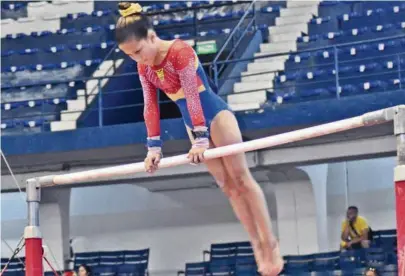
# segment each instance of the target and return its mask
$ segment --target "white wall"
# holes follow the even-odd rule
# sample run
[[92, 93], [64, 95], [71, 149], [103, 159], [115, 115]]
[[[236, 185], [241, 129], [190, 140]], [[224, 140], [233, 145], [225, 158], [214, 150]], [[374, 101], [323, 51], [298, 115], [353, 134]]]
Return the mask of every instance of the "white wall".
[[[396, 228], [395, 207], [395, 194], [394, 187], [393, 172], [395, 165], [395, 158], [383, 158], [367, 160], [347, 162], [347, 164], [341, 163], [333, 164], [333, 168], [329, 170], [328, 181], [328, 209], [329, 243], [331, 249], [336, 249], [339, 243], [340, 229], [341, 222], [344, 218], [346, 206], [346, 199], [345, 182], [347, 177], [348, 182], [347, 187], [347, 205], [356, 205], [359, 209], [360, 214], [366, 218], [373, 229], [391, 229]], [[345, 173], [345, 166], [347, 170]]]
[[[236, 220], [226, 199], [218, 189], [196, 190], [166, 193], [151, 193], [145, 189], [130, 184], [102, 187], [73, 189], [71, 199], [71, 236], [75, 238], [74, 247], [77, 252], [83, 251], [151, 248], [151, 269], [155, 271], [168, 271], [182, 268], [185, 262], [198, 261], [202, 260], [201, 250], [209, 248], [210, 243], [247, 240], [246, 234]], [[317, 251], [316, 212], [311, 187], [307, 179], [296, 178], [292, 181], [277, 181], [276, 176], [269, 185], [263, 185], [273, 213], [277, 213], [277, 221], [273, 221], [273, 225], [279, 234], [283, 254], [303, 254]], [[357, 205], [360, 209], [360, 213], [366, 217], [374, 229], [386, 229], [395, 228], [395, 215], [393, 181], [394, 158], [347, 162], [349, 204]], [[328, 210], [329, 250], [338, 249], [340, 224], [344, 216], [346, 206], [345, 187], [345, 168], [343, 162], [328, 166], [327, 206]], [[22, 234], [26, 216], [25, 203], [19, 194], [1, 194], [1, 230], [2, 238], [8, 241], [12, 247]], [[9, 250], [2, 244], [2, 257], [10, 256]]]

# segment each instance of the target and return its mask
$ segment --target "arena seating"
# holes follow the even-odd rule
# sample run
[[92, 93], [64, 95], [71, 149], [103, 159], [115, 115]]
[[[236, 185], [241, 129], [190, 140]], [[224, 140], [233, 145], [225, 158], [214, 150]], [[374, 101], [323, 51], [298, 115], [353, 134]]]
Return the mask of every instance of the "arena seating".
[[85, 264], [91, 266], [94, 275], [122, 275], [127, 274], [138, 275], [140, 276], [145, 274], [148, 268], [149, 258], [149, 249], [143, 249], [145, 250], [127, 251], [103, 252], [97, 252], [79, 253], [75, 254], [74, 263], [75, 270], [82, 264]]
[[[24, 266], [20, 261], [25, 262], [25, 258], [23, 257], [19, 259], [16, 258], [11, 260], [10, 259], [10, 263], [8, 264], [6, 272], [2, 275], [13, 276], [23, 276], [25, 275]], [[5, 258], [1, 258], [1, 269], [5, 268], [4, 267], [9, 261], [9, 259]]]
[[28, 16], [27, 15], [27, 13], [26, 6], [28, 2], [14, 1], [1, 1], [1, 18], [4, 19], [16, 19], [24, 17]]
[[[378, 269], [383, 276], [393, 276], [398, 274], [397, 269], [396, 230], [381, 230], [373, 232], [373, 242], [372, 247], [366, 250], [362, 250], [342, 252], [338, 251], [305, 255], [296, 255], [284, 256], [285, 265], [284, 270], [280, 275], [291, 276], [301, 275], [310, 276], [336, 276], [341, 275], [343, 276], [362, 276], [366, 267], [373, 267]], [[184, 271], [179, 271], [177, 275], [192, 275], [196, 276], [217, 275], [257, 276], [257, 268], [251, 247], [249, 242], [236, 242], [230, 243], [212, 244], [210, 250], [202, 252], [204, 261], [196, 263], [187, 263]], [[209, 254], [209, 259], [205, 261], [205, 254]]]
[[[133, 276], [145, 276], [148, 269], [149, 259], [149, 249], [144, 249], [140, 250], [137, 250], [94, 252], [76, 253], [74, 259], [74, 267], [76, 271], [81, 264], [85, 264], [91, 267], [93, 275], [97, 276], [101, 275], [106, 276], [110, 275]], [[11, 276], [24, 276], [24, 267], [18, 259], [13, 259], [10, 263], [6, 272], [4, 275]], [[8, 259], [2, 259], [2, 268], [8, 261]], [[49, 275], [55, 275], [51, 272], [48, 272]]]
[[[37, 132], [49, 129], [49, 123], [64, 117], [78, 117], [81, 113], [63, 115], [63, 111], [72, 106], [77, 110], [84, 110], [94, 96], [88, 97], [86, 104], [85, 94], [97, 89], [97, 81], [79, 81], [85, 78], [110, 75], [116, 71], [112, 67], [120, 67], [125, 57], [125, 68], [118, 72], [134, 71], [134, 64], [117, 49], [105, 60], [106, 55], [113, 50], [115, 44], [113, 33], [116, 19], [118, 15], [116, 3], [94, 2], [94, 10], [72, 14], [68, 11], [75, 11], [73, 6], [64, 10], [63, 13], [55, 13], [60, 29], [40, 29], [33, 31], [25, 26], [17, 28], [5, 28], [16, 23], [11, 19], [2, 23], [4, 39], [2, 38], [2, 128], [4, 134], [21, 133], [21, 130]], [[246, 5], [224, 1], [201, 1], [197, 2], [173, 2], [165, 5], [148, 2], [144, 8], [149, 12], [158, 14], [152, 16], [155, 27], [160, 36], [169, 39], [177, 38], [188, 39], [193, 42], [216, 39], [218, 46], [222, 43], [243, 14]], [[50, 14], [39, 14], [44, 7], [53, 3], [40, 2], [26, 4], [20, 7], [29, 15], [34, 14], [39, 20]], [[266, 15], [265, 22], [269, 22], [277, 16], [278, 7], [283, 5], [283, 1], [274, 5], [274, 12]], [[125, 78], [132, 84], [133, 75]], [[194, 25], [194, 16], [198, 23], [198, 31]], [[2, 9], [6, 10], [13, 4], [9, 4]], [[202, 9], [190, 10], [198, 7]], [[59, 7], [49, 7], [55, 9]]]
[[[242, 74], [242, 81], [235, 84], [234, 90], [236, 94], [228, 96], [228, 102], [239, 104], [243, 98], [249, 98], [253, 109], [281, 103], [309, 101], [318, 99], [335, 98], [337, 93], [340, 97], [400, 89], [404, 85], [403, 70], [405, 62], [405, 4], [399, 1], [380, 1], [374, 2], [350, 1], [324, 1], [319, 4], [318, 15], [313, 17], [304, 28], [308, 30], [293, 41], [275, 42], [262, 44], [260, 53], [255, 54], [256, 60], [248, 65], [248, 71]], [[265, 57], [277, 53], [285, 56], [285, 63], [281, 56]], [[284, 49], [290, 44], [292, 51], [288, 53]], [[269, 41], [276, 36], [270, 34]], [[244, 108], [248, 106], [245, 101]]]
[[[405, 49], [404, 22], [405, 4], [399, 1], [377, 2], [370, 3], [359, 1], [324, 1], [315, 6], [317, 10], [304, 25], [288, 21], [302, 18], [285, 8], [286, 1], [261, 1], [256, 16], [257, 28], [262, 31], [265, 40], [252, 63], [248, 64], [247, 71], [236, 77], [242, 81], [234, 84], [233, 93], [227, 96], [228, 103], [237, 111], [253, 110], [276, 105], [364, 94], [402, 89], [404, 82]], [[115, 3], [94, 2], [92, 8], [71, 14], [75, 7], [70, 5], [62, 13], [54, 15], [58, 20], [58, 30], [24, 28], [24, 33], [15, 33], [22, 28], [7, 28], [2, 39], [2, 123], [3, 135], [27, 132], [38, 132], [51, 130], [61, 130], [60, 126], [75, 127], [97, 125], [97, 104], [95, 100], [100, 89], [105, 93], [113, 91], [125, 91], [119, 94], [104, 96], [102, 106], [114, 116], [104, 116], [104, 125], [142, 121], [142, 99], [140, 94], [133, 98], [133, 93], [141, 87], [135, 76], [121, 75], [136, 70], [135, 64], [114, 47], [113, 29], [117, 13]], [[212, 1], [195, 2], [175, 2], [164, 5], [152, 1], [145, 5], [145, 10], [152, 13], [153, 22], [159, 35], [166, 39], [181, 38], [193, 43], [215, 40], [218, 46], [223, 44], [227, 36], [241, 17], [247, 4], [218, 1], [212, 6]], [[50, 15], [38, 12], [45, 5], [54, 5], [48, 2], [30, 3], [22, 5], [9, 3], [2, 5], [2, 12], [20, 10], [22, 17], [35, 14], [39, 19]], [[172, 118], [166, 114], [178, 116], [172, 103], [168, 102], [162, 106], [163, 118]], [[124, 112], [131, 110], [135, 115], [128, 122], [117, 109], [124, 105], [128, 105]], [[104, 76], [109, 77], [115, 74], [123, 76], [118, 79], [105, 79], [100, 83], [92, 78]], [[297, 12], [306, 11], [310, 16], [314, 7], [292, 7]], [[235, 78], [226, 72], [220, 76], [219, 88], [227, 78]], [[200, 55], [203, 62], [212, 60], [212, 56]], [[2, 21], [2, 27], [8, 26], [13, 19], [8, 17], [9, 23]], [[290, 28], [292, 32], [285, 35], [279, 32]], [[198, 23], [198, 29], [194, 25], [194, 17]], [[277, 30], [271, 26], [278, 23]], [[266, 57], [269, 53], [278, 56]], [[168, 100], [162, 95], [162, 101]]]
[[[404, 83], [405, 79], [401, 78], [400, 72], [405, 64], [405, 36], [402, 37], [356, 44], [340, 47], [337, 51], [339, 62], [338, 67], [339, 80], [341, 89], [338, 93], [342, 96], [351, 95], [366, 92], [393, 90], [398, 88], [400, 83]], [[405, 4], [391, 1], [370, 5], [359, 3], [357, 8], [354, 3], [352, 9], [360, 11], [335, 16], [326, 10], [325, 11], [320, 7], [320, 17], [311, 19], [309, 35], [298, 39], [298, 49], [308, 47], [312, 48], [320, 45], [325, 46], [371, 39], [389, 37], [404, 34], [405, 26]], [[334, 49], [306, 53], [291, 56], [284, 72], [275, 78], [275, 90], [285, 92], [290, 96], [292, 92], [298, 95], [302, 93], [301, 99], [310, 96], [319, 96], [331, 94], [336, 94], [336, 69], [334, 64], [330, 64], [334, 56]], [[340, 9], [338, 5], [348, 5], [344, 3], [335, 3], [333, 12]], [[295, 86], [294, 92], [285, 86]], [[300, 68], [308, 67], [304, 69], [295, 69], [298, 63]], [[315, 81], [323, 83], [314, 85]], [[296, 63], [291, 66], [292, 59]], [[317, 28], [311, 28], [315, 23]], [[325, 21], [326, 26], [322, 26]]]
[[[380, 230], [373, 232], [373, 240], [372, 247], [366, 250], [361, 250], [341, 252], [337, 251], [304, 255], [294, 255], [284, 256], [285, 266], [281, 275], [305, 275], [312, 276], [337, 275], [360, 276], [367, 267], [376, 267], [383, 276], [393, 276], [397, 274], [396, 230]], [[252, 249], [249, 242], [233, 242], [227, 243], [212, 244], [210, 249], [202, 252], [202, 261], [195, 263], [186, 263], [184, 271], [179, 271], [177, 275], [193, 275], [197, 276], [218, 275], [255, 276], [257, 269]], [[132, 251], [88, 252], [75, 254], [74, 261], [75, 270], [83, 263], [91, 266], [95, 275], [122, 275], [126, 274], [143, 275], [148, 270], [149, 258], [149, 249]], [[22, 275], [24, 268], [19, 260], [13, 258], [5, 275], [10, 276]], [[2, 259], [2, 268], [7, 263], [8, 259]]]

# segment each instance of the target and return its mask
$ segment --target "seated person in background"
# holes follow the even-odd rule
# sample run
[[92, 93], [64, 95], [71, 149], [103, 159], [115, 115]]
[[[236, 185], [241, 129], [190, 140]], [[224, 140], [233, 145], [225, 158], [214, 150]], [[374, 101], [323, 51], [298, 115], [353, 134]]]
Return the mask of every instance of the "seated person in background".
[[367, 269], [366, 270], [364, 274], [366, 276], [378, 276], [379, 274], [375, 268], [371, 268], [371, 267]]
[[78, 271], [78, 276], [92, 276], [92, 272], [90, 267], [87, 265], [83, 264], [79, 266]]
[[370, 245], [370, 238], [371, 230], [365, 218], [358, 215], [358, 208], [355, 206], [350, 206], [347, 211], [346, 218], [342, 223], [341, 244], [341, 250], [350, 249], [355, 249], [368, 248]]

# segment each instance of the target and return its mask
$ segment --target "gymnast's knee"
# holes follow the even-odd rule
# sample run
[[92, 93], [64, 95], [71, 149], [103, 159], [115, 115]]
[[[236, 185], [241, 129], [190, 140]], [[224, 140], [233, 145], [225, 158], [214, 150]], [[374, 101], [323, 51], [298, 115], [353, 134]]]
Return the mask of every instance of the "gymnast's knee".
[[226, 198], [232, 198], [236, 196], [238, 196], [238, 191], [235, 186], [231, 179], [229, 177], [225, 177], [220, 179], [216, 178], [217, 185], [221, 188], [222, 192], [228, 197]]
[[254, 182], [252, 177], [249, 171], [247, 170], [235, 170], [231, 172], [231, 181], [232, 181], [234, 185], [233, 186], [237, 189], [240, 194], [244, 194], [250, 191], [251, 186]]
[[234, 198], [242, 196], [248, 192], [249, 191], [250, 179], [249, 174], [245, 173], [242, 173], [228, 177], [219, 185], [224, 193], [228, 198]]

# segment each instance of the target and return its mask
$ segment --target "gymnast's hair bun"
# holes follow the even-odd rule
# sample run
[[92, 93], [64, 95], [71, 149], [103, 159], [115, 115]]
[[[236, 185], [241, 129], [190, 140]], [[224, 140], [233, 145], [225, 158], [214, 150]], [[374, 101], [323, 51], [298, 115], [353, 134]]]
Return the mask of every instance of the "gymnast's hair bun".
[[143, 10], [141, 5], [137, 3], [125, 2], [121, 2], [118, 4], [119, 12], [122, 17], [127, 17], [133, 15], [141, 15], [142, 11]]

